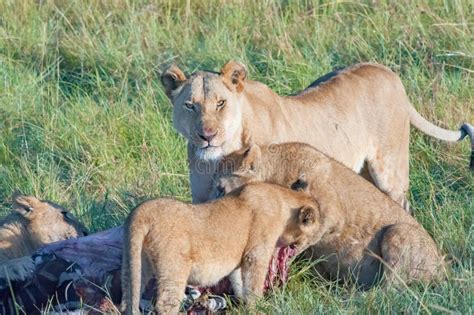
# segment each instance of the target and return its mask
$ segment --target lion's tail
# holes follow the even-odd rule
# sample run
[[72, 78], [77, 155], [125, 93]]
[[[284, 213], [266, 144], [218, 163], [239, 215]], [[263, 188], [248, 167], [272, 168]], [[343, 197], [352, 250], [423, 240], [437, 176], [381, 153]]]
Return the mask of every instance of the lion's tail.
[[123, 293], [122, 304], [122, 311], [125, 311], [125, 314], [139, 314], [139, 305], [141, 293], [142, 252], [143, 243], [148, 231], [147, 227], [141, 225], [139, 228], [133, 229], [133, 216], [131, 216], [126, 224], [126, 229], [124, 232], [124, 241], [122, 265], [122, 289]]
[[464, 123], [459, 130], [455, 131], [444, 129], [433, 124], [427, 120], [418, 113], [414, 107], [408, 105], [408, 110], [411, 124], [424, 133], [441, 140], [451, 142], [455, 142], [460, 141], [468, 135], [471, 141], [471, 148], [470, 169], [474, 171], [474, 127], [468, 123]]

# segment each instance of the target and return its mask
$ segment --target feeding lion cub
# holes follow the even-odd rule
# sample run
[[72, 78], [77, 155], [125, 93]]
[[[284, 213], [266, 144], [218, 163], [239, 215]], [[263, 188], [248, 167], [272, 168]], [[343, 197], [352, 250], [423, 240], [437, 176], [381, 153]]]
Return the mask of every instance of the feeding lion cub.
[[[400, 78], [388, 68], [378, 64], [358, 64], [348, 68], [330, 73], [317, 80], [302, 92], [289, 96], [280, 96], [263, 83], [246, 79], [247, 72], [244, 66], [237, 62], [229, 62], [217, 73], [206, 71], [199, 71], [188, 77], [175, 65], [163, 72], [162, 79], [167, 94], [173, 105], [173, 120], [175, 128], [188, 140], [188, 154], [193, 202], [205, 202], [209, 194], [217, 160], [234, 151], [243, 148], [243, 141], [248, 135], [258, 145], [296, 141], [309, 144], [355, 171], [369, 171], [371, 179], [377, 187], [408, 210], [408, 206], [405, 195], [408, 189], [409, 162], [408, 157], [410, 124], [429, 135], [445, 141], [459, 141], [469, 134], [472, 138], [473, 128], [467, 123], [458, 131], [451, 131], [440, 128], [425, 120], [411, 105]], [[470, 166], [474, 168], [474, 154]]]
[[324, 257], [324, 261], [315, 265], [320, 273], [332, 279], [353, 280], [362, 287], [370, 286], [377, 282], [383, 274], [388, 282], [423, 280], [436, 280], [442, 275], [444, 263], [435, 243], [421, 225], [401, 207], [371, 184], [348, 168], [311, 147], [301, 143], [287, 143], [260, 148], [255, 145], [246, 150], [241, 150], [230, 155], [221, 162], [215, 188], [211, 199], [239, 187], [243, 184], [258, 181], [266, 181], [299, 190], [303, 190], [315, 198], [319, 205], [319, 240], [305, 252], [307, 256], [317, 259]]
[[210, 287], [229, 274], [235, 292], [242, 295], [246, 302], [251, 303], [262, 294], [264, 282], [268, 269], [268, 264], [278, 242], [303, 248], [317, 238], [319, 227], [319, 206], [310, 196], [279, 186], [266, 183], [257, 183], [244, 186], [223, 198], [206, 204], [194, 205], [168, 199], [159, 199], [147, 201], [139, 206], [130, 214], [124, 226], [124, 245], [122, 266], [123, 308], [127, 314], [137, 314], [141, 288], [147, 283], [152, 273], [156, 275], [158, 297], [154, 308], [161, 314], [177, 314], [186, 284]]
[[5, 281], [7, 273], [10, 280], [21, 280], [33, 267], [33, 263], [30, 256], [34, 251], [44, 245], [65, 239], [79, 237], [86, 235], [85, 227], [69, 212], [59, 206], [47, 201], [43, 201], [31, 196], [26, 196], [19, 194], [14, 194], [13, 199], [13, 204], [14, 212], [9, 215], [0, 222], [0, 279]]

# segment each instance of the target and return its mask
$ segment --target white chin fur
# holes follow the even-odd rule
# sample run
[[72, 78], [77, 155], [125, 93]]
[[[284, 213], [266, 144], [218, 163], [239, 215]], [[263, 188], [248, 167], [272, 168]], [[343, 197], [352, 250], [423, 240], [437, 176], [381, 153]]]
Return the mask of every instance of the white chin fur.
[[211, 161], [213, 160], [217, 160], [221, 159], [224, 155], [224, 153], [221, 147], [209, 147], [204, 149], [200, 149], [200, 148], [196, 150], [196, 156], [198, 159]]

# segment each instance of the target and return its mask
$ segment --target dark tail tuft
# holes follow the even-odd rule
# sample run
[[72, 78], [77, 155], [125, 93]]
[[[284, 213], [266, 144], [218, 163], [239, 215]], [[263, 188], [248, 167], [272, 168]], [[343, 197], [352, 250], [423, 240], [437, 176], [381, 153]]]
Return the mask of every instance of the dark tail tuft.
[[474, 171], [474, 126], [473, 126], [468, 123], [464, 123], [460, 129], [463, 134], [464, 132], [464, 135], [468, 135], [471, 141], [471, 151], [470, 166], [470, 170], [473, 171]]

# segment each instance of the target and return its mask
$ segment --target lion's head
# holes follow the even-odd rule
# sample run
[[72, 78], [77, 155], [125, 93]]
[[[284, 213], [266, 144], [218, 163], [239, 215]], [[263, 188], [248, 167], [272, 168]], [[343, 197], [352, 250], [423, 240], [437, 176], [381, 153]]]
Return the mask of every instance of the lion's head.
[[204, 71], [199, 71], [187, 77], [179, 68], [173, 65], [164, 72], [161, 77], [166, 93], [173, 105], [173, 122], [176, 129], [197, 149], [196, 154], [198, 158], [208, 160], [220, 159], [225, 153], [224, 146], [234, 138], [241, 128], [242, 122], [242, 112], [241, 99], [247, 72], [244, 65], [235, 61], [231, 61], [224, 66], [219, 73]]
[[[331, 168], [331, 164], [329, 158], [309, 145], [301, 143], [291, 142], [286, 143], [274, 144], [266, 146], [259, 146], [252, 143], [247, 147], [235, 151], [227, 155], [219, 161], [216, 171], [213, 175], [209, 199], [216, 199], [245, 184], [257, 181], [265, 181], [291, 188], [293, 190], [301, 190], [309, 193], [312, 184], [325, 181], [327, 179], [321, 174], [329, 174]], [[316, 179], [312, 174], [318, 174]]]
[[82, 237], [88, 234], [83, 224], [76, 219], [70, 212], [60, 206], [48, 201], [41, 200], [33, 196], [28, 196], [17, 193], [13, 195], [13, 203], [14, 211], [24, 218], [25, 229], [28, 233], [33, 246], [37, 247], [54, 242], [70, 238]]

